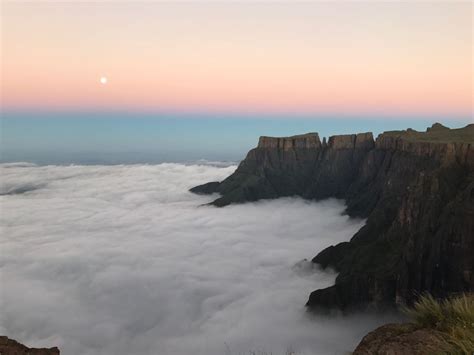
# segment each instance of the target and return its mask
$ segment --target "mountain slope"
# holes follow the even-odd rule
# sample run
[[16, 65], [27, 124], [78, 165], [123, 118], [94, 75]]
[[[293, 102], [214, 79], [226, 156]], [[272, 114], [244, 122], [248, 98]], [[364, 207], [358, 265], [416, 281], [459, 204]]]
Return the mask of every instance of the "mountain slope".
[[444, 297], [453, 292], [473, 291], [474, 284], [474, 124], [460, 129], [450, 129], [436, 123], [425, 132], [417, 132], [412, 130], [385, 132], [374, 141], [371, 133], [335, 136], [321, 142], [317, 133], [284, 138], [261, 137], [257, 148], [251, 150], [233, 174], [221, 183], [215, 182], [195, 187], [191, 191], [198, 193], [220, 193], [221, 197], [212, 203], [217, 206], [268, 198], [297, 195], [310, 199], [321, 199], [329, 197], [345, 198], [347, 206], [348, 215], [367, 218], [367, 224], [354, 235], [351, 241], [326, 248], [312, 260], [324, 268], [331, 267], [339, 271], [335, 286], [312, 292], [306, 305], [311, 309], [334, 307], [342, 309], [370, 305], [381, 306], [413, 302], [420, 292], [428, 291], [437, 296]]

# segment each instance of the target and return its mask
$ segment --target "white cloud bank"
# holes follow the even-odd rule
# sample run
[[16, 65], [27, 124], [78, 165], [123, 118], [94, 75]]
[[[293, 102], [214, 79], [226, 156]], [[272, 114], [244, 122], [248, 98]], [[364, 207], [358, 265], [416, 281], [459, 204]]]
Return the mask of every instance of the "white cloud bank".
[[349, 238], [363, 223], [340, 215], [343, 205], [333, 200], [313, 204], [295, 197], [220, 208], [199, 205], [210, 201], [213, 197], [193, 195], [187, 191], [191, 186], [227, 177], [236, 167], [173, 164], [113, 166], [50, 166], [40, 167], [23, 164], [10, 164], [1, 166], [1, 274], [0, 332], [31, 346], [59, 346], [65, 355], [129, 355], [133, 354], [184, 355], [247, 354], [251, 351], [265, 351], [277, 355], [291, 349], [303, 354], [337, 354], [352, 350], [363, 335], [385, 320], [361, 316], [349, 318], [309, 318], [303, 306], [312, 290], [330, 285], [335, 275], [307, 268], [309, 264], [294, 265], [303, 258], [311, 258], [324, 247]]

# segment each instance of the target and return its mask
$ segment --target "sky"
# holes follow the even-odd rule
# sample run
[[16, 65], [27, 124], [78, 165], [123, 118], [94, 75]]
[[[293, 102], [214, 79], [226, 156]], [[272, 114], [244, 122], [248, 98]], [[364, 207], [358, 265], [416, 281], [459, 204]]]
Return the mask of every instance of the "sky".
[[[464, 117], [472, 114], [472, 2], [333, 2], [297, 3], [201, 2], [197, 3], [165, 2], [22, 2], [7, 1], [2, 3], [2, 28], [3, 104], [6, 110], [21, 109], [126, 110], [151, 111], [156, 110], [250, 112], [394, 114], [441, 114]], [[99, 82], [103, 75], [109, 80], [105, 86]]]
[[[217, 208], [202, 206], [214, 197], [189, 194], [189, 187], [228, 176], [237, 167], [221, 161], [240, 161], [261, 135], [286, 135], [318, 131], [321, 137], [336, 134], [411, 128], [423, 130], [437, 120], [453, 128], [472, 122], [472, 2], [256, 2], [1, 1], [1, 117], [0, 162], [36, 162], [0, 165], [0, 223], [2, 230], [0, 272], [5, 287], [1, 293], [0, 332], [32, 346], [59, 346], [64, 353], [71, 354], [217, 354], [259, 352], [283, 353], [293, 349], [303, 354], [351, 351], [364, 334], [388, 320], [363, 314], [352, 318], [308, 318], [303, 306], [311, 290], [332, 284], [336, 274], [323, 272], [304, 261], [329, 245], [349, 239], [364, 222], [343, 216], [344, 203], [332, 200], [317, 203], [290, 198]], [[154, 164], [179, 161], [187, 164]]]
[[181, 161], [200, 158], [209, 159], [240, 160], [256, 143], [259, 135], [285, 135], [315, 131], [322, 135], [411, 128], [424, 129], [437, 120], [453, 128], [473, 122], [472, 99], [472, 1], [406, 2], [236, 2], [163, 2], [101, 1], [91, 2], [35, 1], [3, 1], [2, 6], [1, 154], [0, 161], [67, 162], [72, 163], [109, 162]]
[[287, 116], [279, 117], [255, 115], [250, 116], [188, 115], [149, 115], [89, 113], [67, 113], [50, 113], [8, 114], [2, 121], [0, 162], [26, 161], [41, 164], [116, 164], [177, 162], [190, 163], [200, 160], [237, 162], [243, 159], [249, 150], [257, 145], [259, 136], [285, 136], [317, 131], [321, 138], [337, 134], [351, 134], [359, 132], [373, 132], [375, 137], [383, 131], [411, 128], [423, 131], [437, 120], [450, 127], [464, 127], [468, 122], [461, 120], [454, 120], [443, 117], [427, 118], [382, 119], [378, 120], [363, 118], [322, 117], [315, 119], [304, 117]]
[[392, 315], [354, 315], [350, 317], [309, 317], [304, 307], [311, 290], [332, 285], [336, 275], [332, 271], [324, 272], [307, 261], [325, 247], [349, 239], [364, 221], [343, 215], [344, 205], [341, 201], [329, 200], [316, 203], [296, 198], [289, 198], [217, 208], [203, 205], [215, 197], [194, 195], [187, 190], [194, 185], [225, 178], [235, 170], [235, 165], [224, 167], [174, 164], [95, 166], [36, 166], [29, 164], [0, 165], [1, 182], [0, 187], [0, 223], [2, 227], [0, 275], [5, 286], [0, 294], [0, 332], [30, 346], [41, 347], [58, 346], [65, 355], [172, 355], [286, 354], [291, 350], [300, 355], [330, 355], [350, 352], [365, 334], [380, 324], [396, 320]]

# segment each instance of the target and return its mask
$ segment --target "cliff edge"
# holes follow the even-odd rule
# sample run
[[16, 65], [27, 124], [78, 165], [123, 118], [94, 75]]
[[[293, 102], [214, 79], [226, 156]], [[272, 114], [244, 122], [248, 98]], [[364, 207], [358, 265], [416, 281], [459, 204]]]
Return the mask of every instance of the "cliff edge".
[[324, 268], [331, 267], [340, 272], [334, 286], [312, 292], [307, 303], [308, 309], [331, 308], [347, 309], [371, 305], [375, 307], [393, 306], [398, 303], [412, 303], [421, 292], [429, 292], [438, 297], [445, 297], [452, 293], [474, 291], [474, 124], [458, 129], [450, 129], [436, 123], [423, 133], [412, 130], [384, 132], [374, 140], [371, 133], [333, 136], [321, 142], [317, 133], [281, 138], [261, 137], [258, 146], [250, 151], [234, 173], [222, 182], [213, 182], [190, 189], [196, 193], [220, 193], [220, 197], [211, 203], [219, 207], [234, 203], [297, 195], [308, 199], [341, 198], [346, 200], [346, 212], [351, 216], [367, 218], [366, 224], [347, 242], [329, 247], [319, 253], [312, 261]]

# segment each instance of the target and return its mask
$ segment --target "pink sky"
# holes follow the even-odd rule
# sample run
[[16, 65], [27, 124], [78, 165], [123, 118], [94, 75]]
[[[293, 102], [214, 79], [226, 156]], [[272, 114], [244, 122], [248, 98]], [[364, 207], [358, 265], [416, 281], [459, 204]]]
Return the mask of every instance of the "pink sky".
[[[472, 117], [472, 3], [347, 2], [287, 3], [146, 3], [121, 2], [85, 3], [45, 3], [3, 2], [2, 7], [2, 104], [4, 109], [179, 110], [253, 111], [257, 112], [429, 114]], [[109, 78], [106, 86], [99, 83], [101, 75]]]

